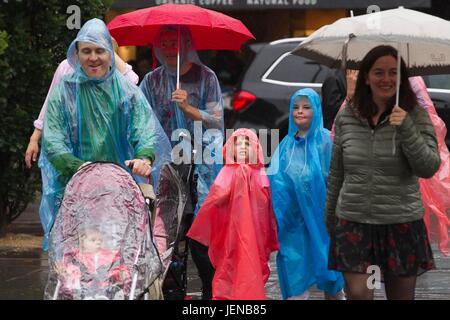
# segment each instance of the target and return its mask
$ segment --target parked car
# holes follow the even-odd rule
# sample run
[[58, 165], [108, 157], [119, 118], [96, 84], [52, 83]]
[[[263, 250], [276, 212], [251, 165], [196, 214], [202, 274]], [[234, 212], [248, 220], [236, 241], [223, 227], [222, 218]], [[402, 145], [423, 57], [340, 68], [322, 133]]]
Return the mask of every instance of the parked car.
[[[231, 108], [225, 109], [225, 127], [235, 129], [243, 127], [257, 129], [279, 129], [279, 141], [287, 134], [289, 114], [289, 103], [291, 95], [296, 91], [303, 88], [313, 88], [320, 94], [322, 83], [332, 70], [313, 61], [289, 53], [305, 38], [289, 38], [268, 43], [250, 44], [250, 48], [254, 54], [247, 66], [235, 90], [231, 103]], [[449, 129], [450, 123], [450, 75], [424, 76], [430, 96], [434, 103], [439, 115]], [[450, 147], [450, 134], [447, 132], [446, 142]]]

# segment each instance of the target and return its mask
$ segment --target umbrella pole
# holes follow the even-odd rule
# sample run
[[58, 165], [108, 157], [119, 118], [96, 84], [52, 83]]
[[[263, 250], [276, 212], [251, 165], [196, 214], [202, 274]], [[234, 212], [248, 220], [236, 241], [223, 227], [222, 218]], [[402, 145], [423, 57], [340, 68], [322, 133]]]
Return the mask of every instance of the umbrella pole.
[[398, 42], [397, 57], [397, 74], [396, 93], [396, 101], [395, 105], [398, 106], [399, 104], [399, 92], [400, 88], [401, 70], [401, 56], [400, 49], [401, 44], [399, 43]]
[[[401, 70], [401, 52], [400, 54], [401, 45], [402, 44], [398, 43], [397, 52], [397, 74], [396, 93], [396, 99], [395, 106], [399, 106], [399, 92], [400, 88]], [[394, 132], [392, 139], [392, 155], [394, 156], [396, 152], [396, 143], [395, 143], [397, 132], [397, 127], [395, 127]]]
[[178, 34], [177, 55], [177, 80], [176, 89], [178, 90], [180, 87], [180, 79], [179, 81], [180, 75], [180, 26], [178, 26]]

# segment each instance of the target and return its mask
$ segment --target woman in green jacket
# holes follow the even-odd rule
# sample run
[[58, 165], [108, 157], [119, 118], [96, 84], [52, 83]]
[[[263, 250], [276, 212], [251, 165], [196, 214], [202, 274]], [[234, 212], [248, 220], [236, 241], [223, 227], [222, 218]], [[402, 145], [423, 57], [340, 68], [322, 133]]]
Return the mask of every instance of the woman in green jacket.
[[331, 237], [328, 268], [343, 272], [346, 283], [346, 292], [349, 299], [373, 299], [373, 280], [380, 280], [380, 275], [384, 277], [387, 299], [414, 299], [416, 277], [421, 273], [434, 268], [434, 262], [423, 218], [424, 211], [419, 189], [418, 178], [430, 178], [438, 170], [440, 163], [435, 133], [431, 122], [425, 110], [417, 106], [416, 98], [410, 86], [405, 62], [401, 60], [401, 77], [399, 106], [395, 105], [397, 74], [397, 50], [390, 46], [378, 46], [370, 51], [362, 61], [354, 96], [348, 106], [336, 118], [332, 160], [330, 168], [326, 209], [326, 224]]

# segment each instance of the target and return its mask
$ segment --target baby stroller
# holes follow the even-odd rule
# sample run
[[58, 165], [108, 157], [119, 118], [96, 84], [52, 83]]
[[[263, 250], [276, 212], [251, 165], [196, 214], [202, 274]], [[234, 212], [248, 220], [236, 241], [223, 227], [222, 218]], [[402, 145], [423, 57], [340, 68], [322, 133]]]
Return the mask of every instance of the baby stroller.
[[154, 286], [162, 270], [160, 258], [152, 239], [149, 212], [149, 207], [143, 194], [133, 177], [123, 168], [113, 163], [95, 162], [80, 169], [71, 179], [67, 185], [61, 206], [50, 234], [49, 243], [49, 258], [50, 270], [44, 296], [45, 299], [73, 299], [118, 300], [147, 299], [152, 298], [149, 293], [149, 288]]
[[162, 289], [165, 300], [180, 300], [186, 297], [187, 282], [188, 241], [186, 234], [189, 229], [192, 222], [195, 206], [197, 202], [196, 186], [197, 182], [197, 176], [194, 172], [194, 164], [190, 163], [183, 163], [179, 164], [167, 163], [161, 167], [159, 182], [159, 191], [156, 203], [156, 210], [154, 226], [154, 238], [161, 256], [163, 268], [163, 273], [161, 279], [163, 284]]

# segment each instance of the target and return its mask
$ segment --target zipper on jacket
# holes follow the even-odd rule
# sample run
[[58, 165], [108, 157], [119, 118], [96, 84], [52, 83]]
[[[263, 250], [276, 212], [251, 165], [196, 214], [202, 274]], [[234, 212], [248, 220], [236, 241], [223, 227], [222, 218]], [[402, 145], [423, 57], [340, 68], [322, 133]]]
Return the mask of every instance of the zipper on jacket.
[[[369, 170], [369, 176], [368, 178], [369, 182], [369, 186], [367, 189], [368, 195], [367, 193], [368, 201], [368, 210], [369, 216], [371, 216], [372, 210], [371, 211], [372, 205], [372, 198], [371, 193], [373, 186], [373, 170]], [[370, 140], [369, 157], [369, 168], [373, 168], [373, 149], [374, 151], [373, 145], [374, 141], [375, 129], [372, 129], [368, 123], [367, 121], [367, 124], [371, 130]]]

